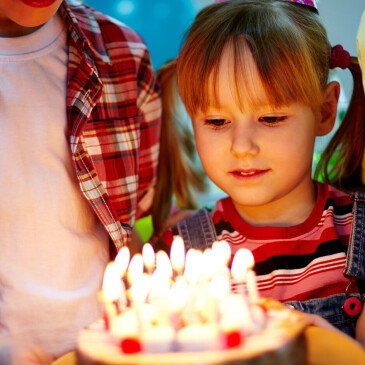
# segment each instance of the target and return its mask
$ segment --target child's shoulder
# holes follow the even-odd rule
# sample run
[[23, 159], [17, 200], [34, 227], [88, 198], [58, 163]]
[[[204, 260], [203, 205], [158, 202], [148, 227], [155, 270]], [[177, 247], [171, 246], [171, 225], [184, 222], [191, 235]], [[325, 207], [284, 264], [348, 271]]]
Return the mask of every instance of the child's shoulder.
[[332, 185], [316, 182], [318, 189], [318, 191], [322, 194], [323, 194], [325, 199], [333, 201], [335, 205], [349, 205], [347, 204], [353, 205], [353, 194], [351, 193], [340, 190]]
[[[97, 10], [85, 4], [79, 0], [68, 0], [64, 2], [64, 6], [67, 12], [71, 17], [73, 23], [77, 24], [78, 28], [81, 32], [96, 49], [102, 48], [101, 41], [107, 46], [106, 48], [110, 51], [116, 48], [120, 49], [122, 45], [127, 48], [133, 47], [146, 48], [145, 43], [139, 34], [128, 26], [120, 21]], [[100, 33], [101, 37], [96, 36]]]

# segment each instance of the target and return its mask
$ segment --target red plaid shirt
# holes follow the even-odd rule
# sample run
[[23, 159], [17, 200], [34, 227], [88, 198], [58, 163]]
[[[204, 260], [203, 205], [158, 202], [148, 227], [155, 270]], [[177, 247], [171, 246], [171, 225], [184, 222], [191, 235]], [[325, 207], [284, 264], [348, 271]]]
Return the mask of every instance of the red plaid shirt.
[[155, 182], [159, 148], [160, 122], [161, 107], [156, 80], [150, 61], [150, 56], [142, 39], [133, 31], [126, 26], [116, 22], [76, 0], [70, 0], [61, 4], [60, 13], [66, 21], [68, 29], [68, 57], [67, 102], [68, 134], [76, 173], [82, 191], [108, 232], [117, 249], [128, 243], [130, 231], [136, 217], [138, 202]]

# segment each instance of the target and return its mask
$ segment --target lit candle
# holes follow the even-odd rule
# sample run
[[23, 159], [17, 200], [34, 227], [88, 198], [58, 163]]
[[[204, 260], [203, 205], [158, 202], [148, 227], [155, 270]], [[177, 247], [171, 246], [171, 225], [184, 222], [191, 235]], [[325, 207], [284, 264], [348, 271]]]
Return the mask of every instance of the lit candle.
[[114, 262], [109, 262], [105, 270], [103, 281], [102, 290], [103, 288], [103, 297], [106, 301], [111, 302], [112, 302], [116, 301], [119, 297], [120, 293], [121, 283], [120, 279], [119, 272]]
[[231, 294], [223, 300], [220, 305], [221, 320], [220, 323], [222, 329], [226, 332], [239, 329], [240, 330], [244, 330], [245, 333], [251, 333], [254, 328], [254, 324], [250, 309], [246, 299], [244, 296], [237, 294]]
[[246, 279], [248, 290], [249, 298], [251, 303], [253, 304], [257, 304], [259, 300], [259, 296], [257, 287], [256, 276], [255, 272], [253, 270], [249, 270], [246, 275]]
[[123, 352], [128, 353], [133, 353], [141, 351], [141, 346], [139, 332], [139, 322], [136, 311], [133, 309], [128, 309], [117, 316], [113, 321], [110, 328], [110, 332], [115, 339], [119, 341], [120, 346]]
[[231, 294], [220, 303], [220, 328], [222, 332], [222, 336], [224, 347], [235, 347], [241, 344], [244, 338], [244, 336], [253, 332], [255, 328], [255, 324], [246, 299], [245, 297], [239, 294]]
[[111, 332], [114, 337], [118, 339], [128, 338], [126, 337], [139, 338], [139, 327], [137, 315], [134, 309], [129, 309], [121, 313], [116, 317], [111, 326]]
[[145, 243], [143, 246], [142, 250], [142, 254], [144, 265], [146, 268], [148, 273], [151, 275], [155, 267], [155, 253], [151, 244], [149, 243]]
[[177, 332], [181, 327], [182, 323], [181, 322], [181, 314], [186, 303], [189, 297], [189, 287], [187, 283], [184, 278], [180, 277], [177, 281], [174, 282], [170, 290], [168, 304], [169, 302], [170, 320], [173, 327]]
[[212, 297], [221, 300], [227, 297], [230, 292], [230, 284], [226, 277], [222, 275], [215, 275], [211, 280], [209, 284], [209, 292]]
[[[245, 280], [248, 294], [248, 299], [251, 306], [247, 306], [247, 310], [250, 314], [252, 320], [255, 326], [255, 329], [258, 330], [262, 325], [264, 319], [263, 312], [261, 307], [257, 305], [259, 302], [259, 296], [257, 287], [256, 276], [255, 272], [253, 271], [254, 263], [254, 259], [253, 255], [251, 251], [247, 249], [239, 249], [233, 259], [232, 266], [231, 270], [232, 276], [240, 286], [240, 288], [243, 288], [243, 283]], [[251, 328], [247, 324], [247, 328]], [[246, 297], [244, 301], [247, 301]]]
[[231, 249], [229, 245], [226, 241], [222, 240], [221, 241], [217, 241], [213, 243], [212, 248], [213, 259], [216, 270], [217, 273], [225, 275], [229, 280], [230, 278], [230, 272], [228, 268], [228, 263], [230, 262], [231, 256]]
[[172, 267], [176, 273], [177, 277], [178, 276], [182, 275], [184, 269], [185, 259], [185, 247], [183, 239], [179, 236], [174, 236], [174, 237], [170, 252], [170, 258], [172, 266]]
[[146, 299], [150, 289], [150, 278], [148, 274], [142, 273], [143, 274], [139, 275], [135, 278], [133, 283], [130, 289], [130, 294], [133, 302], [136, 303], [144, 303]]
[[205, 281], [207, 282], [213, 277], [217, 270], [215, 266], [215, 262], [212, 250], [211, 248], [208, 248], [204, 250], [202, 260], [202, 275]]
[[207, 303], [206, 297], [206, 293], [199, 287], [198, 283], [202, 276], [203, 269], [202, 264], [203, 258], [203, 254], [201, 251], [193, 249], [189, 249], [186, 256], [184, 273], [184, 277], [189, 286], [190, 295], [189, 296], [182, 315], [184, 322], [190, 324], [201, 321], [201, 315], [204, 311]]
[[[237, 259], [238, 265], [236, 266], [242, 265], [243, 268], [246, 268], [246, 273], [245, 278], [248, 291], [249, 299], [252, 304], [257, 304], [259, 299], [256, 281], [256, 275], [253, 269], [255, 261], [253, 255], [251, 251], [247, 249], [241, 249], [236, 253], [238, 260]], [[231, 273], [233, 274], [237, 273], [237, 270], [235, 270]]]
[[254, 264], [253, 256], [250, 250], [244, 248], [240, 248], [236, 253], [233, 258], [231, 268], [232, 282], [238, 285], [238, 290], [241, 294], [245, 294], [244, 289], [244, 284], [248, 270], [252, 268]]
[[118, 268], [119, 272], [119, 276], [122, 278], [126, 272], [127, 269], [129, 264], [130, 258], [130, 252], [127, 246], [123, 246], [119, 251], [114, 261], [116, 267]]
[[180, 312], [184, 307], [188, 299], [189, 295], [189, 287], [185, 280], [181, 277], [180, 279], [174, 282], [169, 293], [169, 305], [170, 309], [174, 312]]
[[110, 328], [112, 322], [117, 314], [117, 309], [116, 304], [120, 296], [122, 288], [119, 272], [114, 262], [109, 262], [105, 270], [102, 287], [102, 290], [100, 294], [100, 300], [102, 301], [104, 308], [104, 314], [106, 329]]
[[149, 298], [151, 302], [155, 299], [167, 298], [169, 293], [170, 287], [170, 281], [164, 270], [155, 270], [155, 271], [152, 276], [151, 283], [151, 289], [149, 294]]
[[[185, 247], [181, 237], [175, 236], [169, 257], [163, 250], [156, 253], [148, 242], [143, 246], [142, 254], [135, 254], [131, 260], [128, 248], [124, 247], [120, 250], [114, 263], [109, 263], [105, 271], [101, 295], [111, 335], [119, 341], [123, 352], [130, 353], [141, 351], [155, 353], [173, 351], [177, 349], [184, 351], [203, 351], [234, 347], [241, 344], [245, 335], [257, 330], [263, 318], [257, 287], [252, 253], [246, 249], [239, 249], [232, 259], [231, 271], [228, 267], [232, 257], [229, 244], [225, 241], [214, 242], [213, 246], [203, 252], [191, 249], [185, 254]], [[128, 293], [131, 305], [118, 314], [116, 303], [125, 294], [124, 278], [128, 279]], [[231, 291], [231, 281], [241, 284], [240, 288], [246, 288], [248, 296], [243, 290], [239, 295]]]
[[133, 283], [137, 278], [143, 274], [143, 269], [144, 265], [142, 255], [138, 253], [133, 256], [130, 262], [128, 270], [128, 280], [130, 284], [134, 284]]
[[226, 267], [230, 260], [231, 256], [231, 249], [229, 245], [225, 240], [220, 240], [222, 241], [215, 241], [212, 246], [212, 250], [214, 255], [216, 258], [218, 263], [220, 263], [220, 266], [224, 266]]
[[129, 264], [130, 258], [130, 252], [127, 246], [123, 246], [118, 253], [114, 261], [115, 266], [118, 270], [121, 282], [121, 290], [120, 297], [118, 301], [118, 306], [121, 311], [125, 310], [127, 306], [126, 288], [125, 279], [125, 274], [127, 270]]
[[130, 262], [127, 275], [130, 286], [128, 293], [129, 294], [129, 298], [131, 302], [131, 306], [136, 313], [139, 323], [141, 323], [140, 304], [144, 299], [148, 292], [147, 287], [146, 281], [146, 277], [144, 276], [143, 269], [144, 267], [142, 255], [138, 253], [133, 256]]
[[169, 279], [171, 279], [173, 273], [170, 259], [165, 251], [161, 250], [157, 252], [156, 257], [156, 271], [160, 272], [161, 274]]
[[209, 302], [209, 305], [207, 309], [207, 315], [210, 322], [217, 323], [219, 319], [220, 315], [219, 308], [219, 303], [230, 294], [230, 285], [229, 280], [227, 280], [226, 276], [217, 274], [210, 281], [208, 285], [208, 292], [211, 299]]
[[247, 249], [240, 248], [236, 253], [233, 258], [231, 268], [231, 273], [233, 278], [239, 281], [243, 282], [248, 269], [248, 261], [250, 258], [249, 253], [251, 252]]
[[185, 265], [184, 275], [187, 281], [191, 284], [196, 284], [199, 280], [203, 272], [202, 261], [203, 263], [203, 254], [201, 251], [193, 249], [189, 249], [186, 256]]
[[147, 327], [155, 321], [157, 316], [155, 308], [151, 305], [146, 303], [146, 300], [150, 290], [151, 282], [151, 276], [145, 273], [143, 273], [137, 277], [136, 277], [130, 289], [130, 295], [132, 306], [136, 313], [139, 324], [139, 328], [143, 331]]
[[164, 324], [169, 323], [168, 298], [171, 284], [170, 279], [172, 275], [172, 269], [170, 261], [167, 255], [164, 251], [159, 251], [156, 256], [156, 269], [153, 274], [151, 280], [151, 288], [148, 299], [150, 303], [156, 307], [158, 313], [158, 317], [157, 321]]

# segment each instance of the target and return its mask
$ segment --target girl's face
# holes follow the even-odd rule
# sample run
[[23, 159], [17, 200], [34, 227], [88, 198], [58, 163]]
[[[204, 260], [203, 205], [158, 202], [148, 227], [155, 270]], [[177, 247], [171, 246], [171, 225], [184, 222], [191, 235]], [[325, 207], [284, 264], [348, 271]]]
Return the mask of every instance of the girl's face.
[[[200, 112], [192, 116], [197, 148], [202, 164], [209, 178], [221, 189], [231, 197], [238, 213], [251, 224], [291, 224], [291, 220], [303, 221], [309, 214], [315, 202], [315, 189], [311, 179], [312, 159], [319, 116], [310, 107], [300, 104], [291, 104], [276, 109], [264, 102], [254, 107], [244, 101], [243, 110], [237, 105], [234, 88], [232, 53], [226, 48], [221, 61], [217, 86], [219, 105], [211, 105], [205, 113]], [[247, 66], [250, 71], [250, 89], [259, 100], [265, 101], [265, 95], [251, 54]], [[294, 204], [303, 208], [303, 210], [289, 213]]]
[[48, 21], [57, 11], [63, 0], [0, 0], [0, 36], [4, 37], [21, 36], [30, 33]]

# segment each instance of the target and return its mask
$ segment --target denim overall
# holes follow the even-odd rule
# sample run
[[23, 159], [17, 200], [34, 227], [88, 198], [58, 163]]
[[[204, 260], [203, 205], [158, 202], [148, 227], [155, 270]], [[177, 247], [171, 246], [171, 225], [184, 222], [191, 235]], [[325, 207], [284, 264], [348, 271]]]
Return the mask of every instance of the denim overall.
[[[351, 316], [345, 313], [344, 309], [345, 301], [352, 297], [357, 298], [363, 303], [365, 298], [365, 193], [356, 193], [351, 196], [354, 201], [353, 214], [353, 221], [347, 255], [347, 260], [344, 274], [349, 280], [349, 284], [345, 293], [338, 294], [324, 298], [313, 299], [305, 301], [293, 301], [285, 302], [289, 307], [297, 309], [304, 312], [318, 314], [324, 318], [337, 328], [355, 338], [355, 327], [358, 316]], [[193, 216], [177, 224], [178, 231], [184, 240], [186, 250], [193, 248], [203, 250], [211, 246], [217, 238], [213, 223], [207, 209], [201, 209]], [[357, 280], [360, 293], [353, 293], [350, 286]]]

